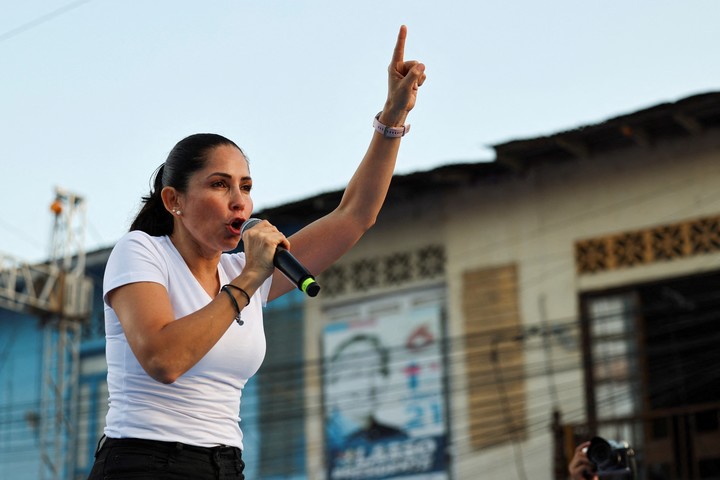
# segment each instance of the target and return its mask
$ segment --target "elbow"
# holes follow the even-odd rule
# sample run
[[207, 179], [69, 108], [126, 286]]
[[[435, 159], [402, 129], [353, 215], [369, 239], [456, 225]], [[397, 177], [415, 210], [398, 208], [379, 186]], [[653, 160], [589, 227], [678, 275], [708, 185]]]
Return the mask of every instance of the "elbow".
[[366, 205], [358, 205], [354, 203], [347, 203], [341, 202], [335, 212], [342, 220], [344, 228], [351, 229], [348, 231], [354, 231], [361, 235], [365, 233], [375, 225], [380, 209], [370, 208]]
[[377, 215], [373, 215], [368, 212], [358, 211], [352, 218], [352, 223], [355, 229], [359, 235], [362, 235], [372, 228], [375, 224], [377, 219]]
[[365, 219], [364, 224], [362, 221], [360, 224], [361, 229], [362, 227], [363, 233], [364, 233], [371, 229], [375, 224], [377, 219], [377, 216], [373, 216]]
[[185, 371], [180, 371], [172, 366], [169, 362], [157, 358], [153, 358], [141, 364], [146, 373], [155, 380], [166, 385], [173, 384]]
[[156, 372], [150, 375], [153, 379], [157, 381], [166, 385], [172, 384], [178, 379], [180, 375], [175, 375], [169, 372]]
[[136, 338], [134, 342], [130, 343], [131, 349], [137, 361], [147, 375], [157, 382], [168, 385], [172, 384], [192, 366], [188, 364], [187, 359], [182, 351], [168, 347], [168, 340], [160, 338], [158, 335], [147, 335], [141, 338]]
[[343, 228], [338, 229], [339, 232], [344, 232], [338, 237], [344, 239], [347, 243], [347, 248], [351, 248], [353, 246], [375, 225], [376, 217], [358, 215], [351, 217], [351, 220], [345, 224]]
[[131, 344], [131, 349], [137, 361], [147, 375], [156, 381], [165, 384], [172, 384], [192, 366], [188, 364], [182, 353], [167, 347], [164, 342], [154, 341], [152, 337], [148, 338], [142, 338]]

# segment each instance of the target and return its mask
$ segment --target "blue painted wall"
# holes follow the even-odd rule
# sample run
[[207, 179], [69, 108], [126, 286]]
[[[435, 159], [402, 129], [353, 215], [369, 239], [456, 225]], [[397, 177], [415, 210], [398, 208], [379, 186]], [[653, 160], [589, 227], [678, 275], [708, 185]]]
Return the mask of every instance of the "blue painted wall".
[[0, 480], [36, 480], [39, 474], [39, 428], [42, 369], [43, 335], [38, 319], [29, 315], [25, 315], [6, 310], [0, 310]]

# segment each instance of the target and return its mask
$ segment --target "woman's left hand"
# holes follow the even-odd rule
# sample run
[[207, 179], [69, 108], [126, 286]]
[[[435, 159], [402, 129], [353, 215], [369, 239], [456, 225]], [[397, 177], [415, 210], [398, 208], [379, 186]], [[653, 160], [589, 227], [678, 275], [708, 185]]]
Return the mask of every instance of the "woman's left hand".
[[416, 102], [418, 89], [426, 80], [425, 65], [415, 60], [405, 61], [404, 56], [405, 42], [407, 35], [407, 27], [403, 25], [400, 29], [391, 62], [388, 68], [388, 97], [380, 121], [386, 125], [393, 126], [402, 126], [408, 113], [412, 110]]

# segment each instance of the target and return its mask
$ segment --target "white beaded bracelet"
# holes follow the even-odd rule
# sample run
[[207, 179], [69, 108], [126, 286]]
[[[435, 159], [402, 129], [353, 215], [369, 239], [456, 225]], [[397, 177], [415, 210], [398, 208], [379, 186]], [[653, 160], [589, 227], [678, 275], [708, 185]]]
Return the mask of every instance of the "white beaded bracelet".
[[386, 137], [391, 138], [397, 138], [402, 137], [409, 132], [410, 128], [410, 124], [407, 124], [401, 127], [389, 127], [383, 124], [378, 120], [382, 112], [379, 112], [375, 117], [373, 123], [373, 127], [377, 132]]

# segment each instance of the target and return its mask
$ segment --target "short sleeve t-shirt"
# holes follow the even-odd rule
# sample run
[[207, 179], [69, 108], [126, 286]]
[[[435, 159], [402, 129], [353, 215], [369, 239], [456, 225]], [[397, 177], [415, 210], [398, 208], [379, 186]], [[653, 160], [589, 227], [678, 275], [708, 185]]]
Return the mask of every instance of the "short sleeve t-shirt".
[[[242, 433], [239, 427], [240, 400], [243, 387], [260, 366], [265, 354], [265, 340], [261, 307], [267, 302], [271, 281], [269, 277], [242, 312], [243, 325], [233, 323], [213, 348], [195, 365], [172, 384], [164, 384], [153, 379], [142, 368], [130, 348], [118, 318], [107, 302], [107, 293], [118, 287], [134, 282], [153, 282], [163, 285], [168, 292], [176, 319], [194, 312], [208, 304], [212, 299], [197, 281], [168, 237], [153, 237], [137, 230], [124, 235], [111, 252], [104, 276], [103, 297], [105, 304], [106, 351], [108, 369], [109, 410], [106, 419], [105, 435], [112, 438], [137, 438], [179, 442], [199, 446], [227, 445], [242, 448]], [[245, 263], [244, 253], [222, 255], [218, 267], [220, 283], [227, 284], [240, 273]]]

